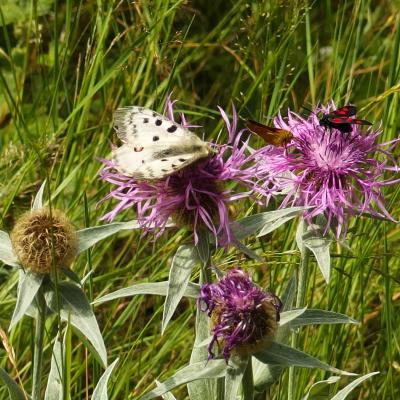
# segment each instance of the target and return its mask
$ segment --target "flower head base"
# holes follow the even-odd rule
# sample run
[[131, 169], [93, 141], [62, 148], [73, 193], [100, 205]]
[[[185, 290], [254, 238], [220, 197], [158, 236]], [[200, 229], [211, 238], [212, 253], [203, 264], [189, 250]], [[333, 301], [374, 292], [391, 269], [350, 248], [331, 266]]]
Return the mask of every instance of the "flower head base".
[[199, 300], [199, 306], [205, 305], [205, 310], [211, 318], [213, 325], [213, 338], [209, 346], [209, 358], [213, 358], [212, 346], [217, 342], [223, 346], [222, 354], [227, 361], [233, 351], [242, 356], [249, 355], [266, 347], [272, 343], [276, 333], [282, 304], [278, 297], [272, 293], [263, 291], [252, 282], [247, 273], [237, 269], [232, 270], [217, 283], [204, 285], [201, 289]]
[[274, 119], [275, 126], [292, 132], [294, 138], [287, 149], [268, 146], [263, 153], [263, 162], [267, 164], [271, 172], [270, 182], [275, 194], [283, 193], [285, 197], [281, 206], [294, 205], [313, 206], [305, 212], [305, 217], [309, 220], [319, 214], [324, 214], [328, 220], [327, 229], [334, 223], [336, 227], [336, 234], [338, 237], [348, 224], [348, 216], [364, 213], [368, 213], [373, 216], [392, 219], [385, 208], [381, 188], [399, 181], [399, 180], [383, 180], [383, 173], [388, 170], [397, 170], [390, 153], [381, 148], [397, 141], [377, 145], [376, 140], [380, 132], [369, 129], [363, 134], [359, 125], [352, 125], [351, 133], [343, 133], [336, 129], [321, 126], [317, 114], [322, 113], [326, 114], [336, 108], [333, 103], [325, 107], [318, 107], [305, 119], [289, 110], [287, 120], [280, 115]]
[[[260, 181], [253, 155], [246, 154], [247, 144], [242, 142], [239, 147], [241, 132], [236, 132], [237, 122], [237, 115], [233, 108], [233, 120], [231, 124], [224, 111], [220, 109], [221, 115], [225, 122], [231, 145], [221, 145], [209, 143], [212, 153], [209, 157], [198, 161], [162, 179], [155, 181], [141, 181], [122, 174], [116, 170], [112, 160], [101, 160], [105, 165], [100, 177], [116, 186], [103, 201], [110, 198], [118, 199], [119, 203], [111, 212], [104, 215], [103, 219], [112, 220], [123, 210], [133, 207], [137, 209], [138, 221], [146, 232], [156, 229], [161, 234], [171, 219], [179, 226], [188, 226], [193, 232], [197, 243], [199, 230], [208, 229], [221, 243], [225, 244], [231, 241], [227, 203], [253, 193], [267, 194]], [[173, 102], [168, 98], [166, 111], [169, 118], [173, 120]], [[187, 124], [185, 117], [181, 115], [182, 126], [186, 128], [195, 126]], [[236, 183], [246, 190], [238, 189]]]
[[27, 212], [18, 219], [11, 234], [11, 240], [14, 251], [21, 265], [28, 270], [36, 273], [47, 274], [51, 272], [53, 261], [56, 267], [69, 266], [76, 254], [77, 250], [77, 239], [75, 230], [71, 223], [62, 211], [55, 209], [50, 211], [47, 207]]

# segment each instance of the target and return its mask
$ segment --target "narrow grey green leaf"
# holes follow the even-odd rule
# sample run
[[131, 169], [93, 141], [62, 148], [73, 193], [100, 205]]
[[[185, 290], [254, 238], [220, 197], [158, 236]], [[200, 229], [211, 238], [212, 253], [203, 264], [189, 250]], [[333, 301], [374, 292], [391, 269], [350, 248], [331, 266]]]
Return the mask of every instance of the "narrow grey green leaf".
[[[138, 284], [115, 291], [99, 298], [94, 300], [92, 304], [97, 304], [121, 298], [130, 297], [130, 296], [148, 294], [153, 295], [157, 295], [166, 296], [168, 289], [168, 281], [158, 282], [144, 283]], [[189, 282], [187, 288], [185, 289], [184, 296], [187, 297], [197, 298], [201, 287], [197, 284]]]
[[167, 294], [164, 307], [161, 332], [164, 333], [167, 326], [181, 299], [184, 295], [186, 289], [194, 266], [199, 262], [197, 250], [193, 246], [185, 245], [181, 245], [177, 250], [173, 258], [171, 267], [170, 268]]
[[[208, 351], [207, 347], [201, 345], [204, 341], [208, 339], [210, 335], [209, 323], [209, 319], [206, 313], [201, 311], [197, 306], [196, 312], [196, 316], [195, 331], [196, 329], [195, 340], [190, 359], [190, 366], [208, 358]], [[212, 379], [205, 379], [201, 380], [198, 380], [188, 383], [187, 387], [188, 389], [190, 400], [201, 400], [208, 399], [213, 400], [216, 392], [216, 381]]]
[[317, 309], [308, 309], [303, 313], [295, 319], [290, 322], [290, 325], [292, 328], [306, 325], [317, 324], [340, 324], [345, 323], [358, 324], [359, 322], [354, 319], [343, 314], [330, 311], [321, 310]]
[[287, 367], [294, 366], [309, 368], [317, 368], [328, 371], [344, 375], [357, 375], [355, 374], [340, 370], [327, 364], [308, 354], [301, 351], [279, 343], [274, 342], [271, 346], [266, 349], [253, 355], [259, 360], [267, 364], [279, 365]]
[[[263, 363], [256, 358], [252, 356], [253, 375], [255, 390], [261, 392], [278, 380], [284, 369], [283, 367], [275, 365], [271, 365]], [[294, 274], [289, 280], [281, 297], [283, 305], [282, 309], [284, 310], [281, 315], [285, 312], [290, 311], [292, 307], [296, 292], [296, 277]], [[291, 333], [290, 324], [285, 324], [279, 328], [275, 339], [281, 343], [287, 343]]]
[[118, 361], [118, 357], [113, 363], [109, 365], [102, 375], [94, 390], [91, 400], [108, 400], [107, 384], [114, 368]]
[[296, 244], [302, 254], [304, 251], [304, 249], [303, 236], [306, 230], [305, 226], [305, 222], [303, 218], [300, 218], [299, 222], [297, 226], [295, 238], [296, 238]]
[[236, 400], [237, 398], [238, 390], [242, 382], [243, 375], [249, 361], [251, 361], [250, 358], [244, 358], [246, 359], [236, 360], [237, 362], [228, 367], [226, 371], [225, 380], [225, 391], [224, 400]]
[[[167, 392], [160, 396], [164, 399], [162, 400], [177, 400], [175, 396], [171, 393], [169, 392]], [[158, 380], [157, 380], [155, 382], [158, 388], [161, 384]]]
[[[60, 312], [61, 317], [64, 321], [68, 321], [88, 339], [100, 357], [104, 366], [107, 366], [107, 357], [106, 350], [102, 336], [95, 317], [92, 311], [89, 303], [82, 289], [75, 285], [69, 282], [60, 282], [58, 286], [58, 291], [60, 296], [59, 300]], [[45, 294], [46, 301], [50, 309], [54, 310], [56, 313], [57, 308], [56, 295], [54, 290], [48, 290]]]
[[42, 283], [43, 279], [43, 275], [29, 272], [24, 272], [23, 270], [19, 270], [20, 276], [17, 292], [17, 298], [16, 303], [13, 314], [10, 324], [9, 329], [10, 330], [17, 324], [26, 312], [34, 299]]
[[293, 303], [295, 297], [296, 291], [296, 286], [297, 282], [296, 275], [293, 274], [291, 278], [289, 280], [281, 297], [280, 296], [283, 305], [282, 309], [283, 311], [287, 311], [292, 309]]
[[44, 191], [46, 184], [46, 180], [44, 180], [36, 195], [32, 206], [32, 210], [35, 210], [43, 208], [43, 197]]
[[307, 247], [314, 255], [317, 261], [317, 263], [324, 277], [326, 282], [329, 283], [330, 279], [331, 262], [330, 251], [330, 247], [331, 241], [328, 237], [324, 237], [319, 229], [314, 229], [316, 230], [311, 230], [305, 233], [302, 238], [303, 242], [303, 245]]
[[265, 224], [261, 230], [257, 235], [257, 237], [261, 237], [266, 235], [272, 232], [277, 229], [282, 225], [294, 218], [298, 215], [298, 213], [294, 213], [287, 216], [283, 217], [282, 217], [274, 221], [269, 222]]
[[31, 399], [29, 398], [31, 397], [24, 393], [24, 392], [20, 387], [8, 374], [4, 369], [0, 367], [0, 378], [3, 383], [7, 388], [9, 392], [10, 400], [24, 400]]
[[379, 371], [375, 372], [372, 372], [358, 378], [349, 384], [344, 388], [337, 393], [331, 400], [343, 400], [346, 398], [348, 394], [350, 394], [353, 389], [367, 379], [368, 379], [373, 376], [380, 373]]
[[230, 224], [232, 231], [235, 235], [238, 240], [242, 240], [254, 234], [258, 234], [263, 228], [267, 229], [266, 227], [280, 219], [286, 217], [290, 219], [294, 218], [307, 207], [292, 207], [283, 209], [261, 213], [249, 216], [241, 219]]
[[209, 231], [204, 229], [203, 229], [199, 231], [198, 236], [198, 242], [196, 246], [197, 251], [200, 259], [203, 264], [207, 263], [210, 257], [210, 244]]
[[81, 230], [77, 231], [78, 241], [78, 254], [86, 250], [98, 242], [122, 230], [132, 229], [136, 229], [140, 227], [136, 219], [128, 222], [119, 222], [93, 227], [86, 228]]
[[0, 259], [4, 264], [9, 265], [15, 267], [20, 267], [20, 265], [16, 256], [14, 253], [9, 235], [5, 232], [0, 230]]
[[[225, 360], [217, 359], [215, 360], [203, 361], [189, 365], [179, 370], [171, 377], [154, 389], [142, 397], [141, 400], [149, 400], [161, 395], [183, 384], [191, 382], [195, 380], [211, 378], [213, 379], [225, 376], [227, 368]], [[208, 398], [203, 393], [203, 400]]]
[[279, 325], [281, 327], [286, 324], [293, 321], [294, 320], [304, 313], [307, 309], [307, 307], [299, 309], [294, 309], [289, 311], [285, 311], [280, 314], [280, 318]]
[[311, 395], [313, 400], [317, 395], [323, 399], [331, 397], [330, 396], [330, 388], [327, 388], [327, 385], [330, 385], [337, 382], [342, 377], [338, 376], [332, 376], [328, 378], [329, 379], [319, 381], [313, 384], [306, 395], [302, 400], [308, 400]]
[[64, 397], [63, 392], [62, 374], [63, 366], [63, 359], [62, 355], [63, 351], [63, 344], [59, 339], [57, 334], [53, 347], [53, 350], [51, 360], [50, 372], [48, 377], [44, 400], [63, 400]]
[[244, 254], [253, 259], [259, 262], [264, 262], [264, 260], [252, 250], [247, 246], [235, 238], [233, 238], [231, 244]]

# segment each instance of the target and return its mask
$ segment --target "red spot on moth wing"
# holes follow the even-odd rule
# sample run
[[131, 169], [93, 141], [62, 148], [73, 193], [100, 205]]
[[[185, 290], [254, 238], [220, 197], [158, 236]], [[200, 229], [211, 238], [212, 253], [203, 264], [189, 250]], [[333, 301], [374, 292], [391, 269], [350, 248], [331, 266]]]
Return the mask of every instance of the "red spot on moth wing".
[[140, 146], [139, 146], [135, 146], [134, 149], [135, 152], [140, 152], [145, 148]]
[[356, 110], [357, 110], [355, 106], [348, 105], [343, 107], [342, 107], [332, 112], [334, 113], [334, 114], [342, 116], [352, 116], [356, 114]]
[[330, 122], [334, 123], [339, 124], [351, 123], [353, 120], [352, 118], [346, 117], [335, 117], [330, 120]]

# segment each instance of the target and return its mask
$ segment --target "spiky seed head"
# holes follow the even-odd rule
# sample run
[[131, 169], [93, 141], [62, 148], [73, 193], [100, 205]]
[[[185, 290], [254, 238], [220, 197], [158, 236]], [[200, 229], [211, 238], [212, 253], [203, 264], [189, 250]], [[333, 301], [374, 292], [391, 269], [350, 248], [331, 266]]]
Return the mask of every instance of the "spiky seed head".
[[21, 265], [28, 270], [36, 273], [47, 274], [51, 272], [53, 264], [58, 268], [65, 266], [69, 266], [75, 257], [77, 250], [77, 237], [75, 229], [70, 221], [62, 211], [55, 209], [42, 208], [37, 210], [32, 210], [22, 215], [17, 221], [11, 233], [11, 239], [14, 251]]

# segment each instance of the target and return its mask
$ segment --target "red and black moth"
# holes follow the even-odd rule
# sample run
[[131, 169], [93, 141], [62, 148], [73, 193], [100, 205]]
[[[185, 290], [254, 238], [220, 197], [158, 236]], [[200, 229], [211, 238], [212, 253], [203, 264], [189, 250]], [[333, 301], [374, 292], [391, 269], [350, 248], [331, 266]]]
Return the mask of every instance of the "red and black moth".
[[347, 105], [337, 109], [328, 114], [324, 114], [319, 121], [320, 125], [324, 127], [333, 128], [337, 129], [343, 133], [347, 133], [352, 131], [352, 125], [372, 125], [372, 123], [368, 121], [360, 119], [354, 118], [358, 109], [352, 105]]

